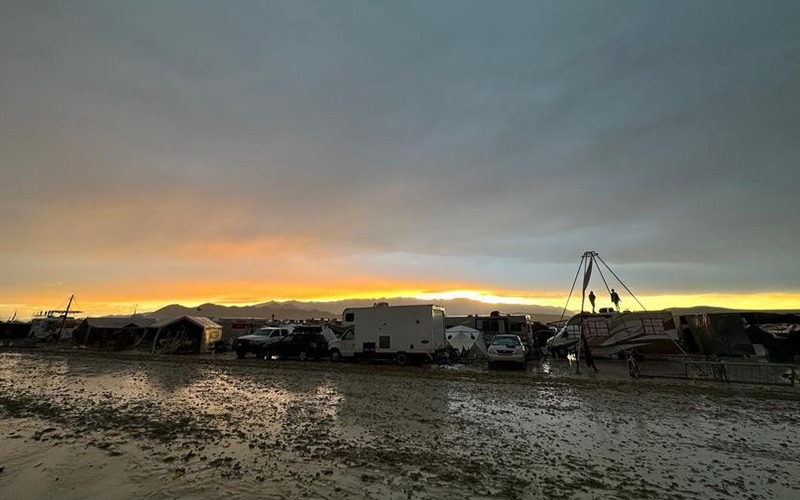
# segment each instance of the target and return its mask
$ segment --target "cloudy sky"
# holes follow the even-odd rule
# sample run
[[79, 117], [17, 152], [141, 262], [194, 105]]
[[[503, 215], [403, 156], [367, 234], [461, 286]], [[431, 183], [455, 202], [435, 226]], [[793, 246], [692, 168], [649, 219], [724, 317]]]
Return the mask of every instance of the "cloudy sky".
[[648, 307], [711, 304], [756, 308], [800, 307], [800, 1], [409, 1], [217, 1], [57, 2], [19, 0], [0, 2], [0, 315], [57, 307], [71, 294], [91, 313], [119, 312], [177, 302], [257, 303], [268, 300], [407, 295], [488, 297], [542, 304], [563, 304], [584, 250], [596, 250]]

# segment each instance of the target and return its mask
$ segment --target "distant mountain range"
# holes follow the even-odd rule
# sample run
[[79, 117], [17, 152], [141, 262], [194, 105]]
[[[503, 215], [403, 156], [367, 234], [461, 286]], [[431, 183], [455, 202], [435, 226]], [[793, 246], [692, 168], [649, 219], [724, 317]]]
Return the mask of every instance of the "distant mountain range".
[[[281, 302], [272, 301], [249, 306], [227, 306], [209, 303], [191, 307], [173, 304], [146, 314], [160, 319], [178, 317], [185, 315], [193, 315], [217, 318], [224, 317], [269, 318], [273, 317], [277, 320], [292, 320], [314, 318], [339, 318], [344, 309], [354, 307], [370, 307], [377, 302], [387, 302], [391, 305], [403, 305], [434, 304], [443, 306], [449, 315], [488, 314], [493, 311], [498, 311], [503, 314], [521, 313], [530, 314], [534, 319], [545, 322], [559, 320], [564, 309], [550, 306], [503, 304], [490, 304], [468, 299], [457, 299], [434, 301], [428, 301], [411, 298], [377, 298], [320, 302], [293, 301]], [[566, 312], [568, 316], [574, 313], [570, 311]]]
[[[176, 304], [170, 305], [144, 315], [160, 319], [180, 317], [184, 315], [192, 315], [216, 318], [274, 318], [278, 320], [298, 320], [314, 318], [322, 318], [329, 319], [340, 318], [344, 309], [354, 307], [370, 307], [377, 302], [387, 302], [391, 305], [413, 305], [433, 303], [444, 307], [450, 316], [474, 314], [487, 315], [493, 311], [498, 311], [502, 314], [529, 314], [533, 319], [546, 323], [561, 319], [562, 308], [549, 306], [502, 304], [490, 304], [465, 298], [435, 301], [427, 301], [411, 298], [377, 298], [319, 302], [288, 301], [284, 302], [273, 301], [247, 306], [227, 306], [210, 303], [189, 307]], [[676, 315], [734, 312], [740, 312], [745, 310], [706, 306], [674, 308], [667, 309]], [[785, 313], [798, 311], [774, 310], [762, 312]], [[576, 313], [568, 310], [565, 314], [567, 318]]]
[[235, 318], [274, 318], [278, 320], [295, 320], [315, 318], [335, 318], [341, 315], [313, 307], [301, 308], [290, 306], [266, 305], [238, 306], [227, 306], [210, 303], [206, 303], [196, 306], [189, 307], [177, 304], [171, 304], [145, 315], [161, 319], [180, 317], [186, 315], [202, 316], [214, 318], [230, 317]]

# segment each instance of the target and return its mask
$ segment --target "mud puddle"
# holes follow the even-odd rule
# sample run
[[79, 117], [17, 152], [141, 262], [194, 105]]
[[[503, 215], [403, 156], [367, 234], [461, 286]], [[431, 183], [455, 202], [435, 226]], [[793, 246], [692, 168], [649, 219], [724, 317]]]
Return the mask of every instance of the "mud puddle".
[[565, 376], [571, 369], [554, 363], [522, 372], [486, 373], [480, 366], [445, 369], [243, 360], [232, 357], [203, 358], [118, 356], [108, 357], [66, 353], [0, 352], [0, 465], [0, 489], [12, 498], [146, 498], [209, 498], [222, 494], [235, 498], [650, 498], [794, 498], [800, 495], [800, 438], [798, 434], [800, 391], [780, 388], [726, 387], [604, 379], [599, 375]]

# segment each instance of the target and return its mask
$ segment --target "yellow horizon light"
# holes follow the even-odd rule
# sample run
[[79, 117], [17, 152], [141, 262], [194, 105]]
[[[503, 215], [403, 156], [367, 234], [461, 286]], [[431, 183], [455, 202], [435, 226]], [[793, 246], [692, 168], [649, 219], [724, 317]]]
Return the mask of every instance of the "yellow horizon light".
[[[260, 298], [259, 287], [252, 291], [247, 290], [234, 294], [183, 294], [170, 297], [144, 297], [138, 301], [129, 296], [114, 298], [107, 300], [94, 296], [76, 297], [76, 307], [86, 315], [130, 315], [135, 310], [141, 313], [153, 311], [170, 304], [180, 304], [190, 308], [206, 303], [212, 303], [229, 306], [247, 306], [271, 301], [282, 302], [293, 300], [311, 303], [351, 300], [370, 300], [384, 298], [413, 298], [433, 302], [463, 298], [487, 304], [500, 304], [510, 306], [547, 306], [563, 308], [568, 297], [551, 292], [529, 293], [512, 292], [504, 293], [496, 290], [460, 289], [443, 290], [434, 292], [417, 289], [362, 290], [312, 296], [300, 293], [280, 297]], [[669, 294], [638, 295], [639, 299], [648, 310], [705, 306], [741, 310], [800, 310], [800, 293], [786, 292], [763, 292], [750, 294], [721, 293]], [[16, 312], [19, 319], [29, 318], [34, 313], [43, 310], [60, 308], [60, 303], [53, 302], [53, 294], [40, 298], [28, 296], [22, 301], [10, 301], [0, 296], [0, 320], [7, 320]], [[641, 310], [632, 296], [622, 295], [622, 309]], [[574, 311], [580, 309], [580, 296], [573, 295], [567, 309]], [[604, 307], [611, 304], [608, 298], [598, 293], [597, 307]]]

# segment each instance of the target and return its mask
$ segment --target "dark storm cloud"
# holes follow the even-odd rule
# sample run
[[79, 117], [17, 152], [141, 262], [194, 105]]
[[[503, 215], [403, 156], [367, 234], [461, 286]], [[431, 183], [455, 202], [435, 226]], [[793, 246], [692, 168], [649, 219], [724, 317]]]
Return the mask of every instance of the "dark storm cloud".
[[[584, 249], [597, 249], [645, 288], [656, 290], [798, 290], [797, 167], [800, 140], [800, 8], [796, 2], [190, 2], [6, 3], [0, 20], [0, 104], [0, 165], [7, 180], [0, 189], [3, 233], [19, 236], [0, 247], [8, 252], [46, 247], [43, 233], [32, 228], [55, 221], [68, 233], [104, 227], [98, 247], [133, 246], [129, 228], [134, 224], [149, 249], [162, 233], [227, 242], [289, 233], [315, 238], [359, 259], [398, 266], [407, 261], [421, 275], [443, 277], [442, 265], [457, 278], [514, 287], [563, 285]], [[177, 195], [210, 203], [166, 203]], [[92, 250], [64, 242], [64, 253]], [[124, 210], [106, 210], [123, 199]]]

